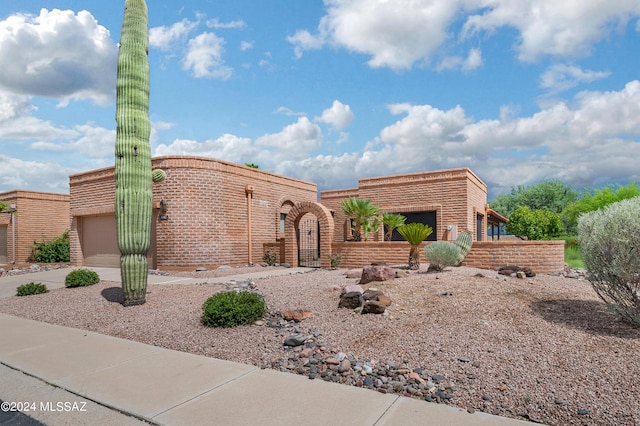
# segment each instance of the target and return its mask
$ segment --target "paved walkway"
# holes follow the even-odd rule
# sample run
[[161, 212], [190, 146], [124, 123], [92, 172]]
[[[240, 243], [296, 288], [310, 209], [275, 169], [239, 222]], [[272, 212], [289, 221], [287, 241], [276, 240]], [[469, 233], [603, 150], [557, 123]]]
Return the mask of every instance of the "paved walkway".
[[[82, 330], [42, 323], [0, 313], [0, 400], [7, 402], [28, 402], [30, 410], [27, 415], [48, 425], [79, 425], [88, 424], [132, 425], [144, 422], [163, 425], [329, 425], [524, 425], [529, 423], [478, 412], [471, 414], [462, 409], [365, 389], [313, 380], [297, 375], [170, 350]], [[29, 281], [36, 280], [49, 285], [55, 280], [60, 287], [68, 270], [29, 274]], [[93, 267], [104, 280], [119, 281], [119, 271]], [[150, 282], [168, 283], [189, 282], [180, 277], [150, 276]], [[0, 290], [15, 284], [12, 277], [0, 278]], [[224, 281], [245, 277], [222, 277]], [[302, 272], [291, 268], [288, 273]]]

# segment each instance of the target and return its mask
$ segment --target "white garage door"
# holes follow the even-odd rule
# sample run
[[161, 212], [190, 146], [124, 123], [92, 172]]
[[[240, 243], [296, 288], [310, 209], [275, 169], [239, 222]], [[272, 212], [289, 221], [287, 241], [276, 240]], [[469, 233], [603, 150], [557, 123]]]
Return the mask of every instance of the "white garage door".
[[7, 239], [8, 241], [7, 234], [8, 226], [4, 225], [0, 225], [0, 265], [3, 265], [7, 263], [8, 250], [7, 243], [8, 245]]
[[[103, 267], [120, 267], [120, 254], [117, 243], [117, 236], [115, 219], [115, 215], [102, 215], [100, 216], [86, 216], [81, 218], [81, 243], [84, 256], [84, 265], [88, 266]], [[152, 236], [151, 247], [148, 254], [149, 268], [157, 268], [154, 262], [155, 244], [155, 226], [152, 226]]]

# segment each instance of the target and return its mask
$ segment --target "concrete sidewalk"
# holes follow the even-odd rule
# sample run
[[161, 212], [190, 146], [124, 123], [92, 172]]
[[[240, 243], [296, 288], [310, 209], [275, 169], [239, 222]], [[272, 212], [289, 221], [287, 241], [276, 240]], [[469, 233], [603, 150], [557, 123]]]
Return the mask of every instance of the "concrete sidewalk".
[[[461, 409], [366, 389], [314, 380], [302, 376], [175, 351], [82, 330], [43, 323], [0, 313], [0, 399], [6, 402], [29, 402], [31, 410], [25, 414], [48, 425], [93, 424], [128, 425], [143, 421], [163, 425], [309, 425], [524, 425], [529, 423], [478, 412], [471, 414]], [[41, 282], [47, 282], [66, 276], [67, 270], [46, 272]], [[104, 271], [100, 268], [94, 268], [104, 280], [117, 280], [107, 274], [115, 274], [117, 270]], [[178, 277], [152, 276], [165, 283], [184, 282]], [[221, 277], [224, 282], [242, 277]]]

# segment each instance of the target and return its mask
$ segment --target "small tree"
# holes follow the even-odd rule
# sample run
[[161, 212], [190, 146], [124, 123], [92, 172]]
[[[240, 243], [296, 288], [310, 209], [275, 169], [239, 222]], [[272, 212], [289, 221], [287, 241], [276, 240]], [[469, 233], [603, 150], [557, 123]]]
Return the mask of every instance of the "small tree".
[[418, 270], [420, 267], [420, 254], [419, 245], [433, 232], [432, 228], [422, 223], [410, 223], [399, 226], [397, 229], [400, 234], [411, 246], [409, 258], [409, 269], [414, 270]]
[[[379, 214], [380, 208], [369, 200], [350, 197], [347, 199], [342, 200], [341, 204], [343, 213], [354, 221], [353, 228], [353, 237], [355, 241], [362, 241], [362, 235], [363, 225], [366, 226], [371, 230], [371, 224], [369, 222], [376, 219]], [[369, 223], [368, 225], [364, 225], [365, 223]]]
[[578, 233], [582, 256], [585, 266], [589, 273], [588, 278], [597, 294], [607, 305], [611, 310], [623, 319], [636, 325], [640, 325], [640, 196], [615, 203], [603, 209], [584, 214], [578, 220]]
[[255, 169], [259, 169], [259, 165], [258, 165], [254, 163], [245, 163], [245, 166], [251, 168]]
[[537, 240], [548, 239], [554, 237], [558, 237], [562, 232], [564, 228], [558, 214], [547, 210], [531, 210], [527, 207], [520, 207], [513, 212], [509, 218], [509, 222], [506, 227], [506, 231], [521, 238], [525, 238], [529, 240]]
[[382, 222], [386, 227], [385, 241], [391, 241], [394, 229], [405, 224], [406, 217], [400, 214], [394, 213], [383, 213]]

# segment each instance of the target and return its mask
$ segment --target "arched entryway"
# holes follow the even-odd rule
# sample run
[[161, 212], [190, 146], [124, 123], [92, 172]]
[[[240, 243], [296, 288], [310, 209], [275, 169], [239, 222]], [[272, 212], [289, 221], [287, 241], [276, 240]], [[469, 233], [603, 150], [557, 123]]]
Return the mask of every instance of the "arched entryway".
[[290, 263], [294, 266], [300, 265], [300, 259], [299, 254], [302, 243], [298, 240], [298, 235], [305, 234], [300, 237], [309, 239], [312, 223], [309, 219], [310, 214], [314, 216], [317, 220], [317, 235], [311, 239], [311, 244], [317, 244], [317, 257], [319, 261], [319, 266], [326, 268], [330, 267], [331, 246], [334, 233], [334, 223], [330, 211], [322, 205], [316, 202], [303, 201], [294, 205], [287, 216], [285, 222], [285, 240], [286, 259], [291, 259]]

